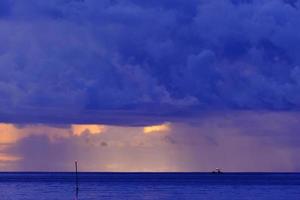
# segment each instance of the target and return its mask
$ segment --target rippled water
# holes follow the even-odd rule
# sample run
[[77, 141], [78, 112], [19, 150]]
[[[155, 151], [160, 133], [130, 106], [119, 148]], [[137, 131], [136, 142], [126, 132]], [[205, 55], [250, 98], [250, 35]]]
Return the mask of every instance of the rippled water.
[[300, 200], [300, 174], [290, 173], [232, 173], [218, 174], [196, 173], [79, 173], [79, 188], [78, 197], [76, 194], [75, 177], [73, 173], [0, 173], [0, 200], [69, 200], [77, 198], [80, 200], [118, 200], [122, 199], [129, 200], [192, 200], [196, 199], [213, 200]]

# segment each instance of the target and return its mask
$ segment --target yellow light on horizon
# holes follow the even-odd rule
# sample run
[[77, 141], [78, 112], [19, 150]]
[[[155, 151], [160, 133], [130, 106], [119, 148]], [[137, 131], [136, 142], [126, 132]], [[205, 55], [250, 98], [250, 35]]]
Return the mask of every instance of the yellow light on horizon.
[[86, 133], [94, 135], [100, 134], [104, 132], [106, 128], [106, 126], [102, 125], [88, 124], [84, 124], [86, 125], [72, 125], [72, 133], [77, 136], [81, 136], [81, 135]]
[[21, 158], [20, 157], [4, 154], [0, 154], [0, 162], [13, 162], [21, 160]]
[[17, 128], [12, 124], [0, 123], [0, 144], [11, 144], [17, 142], [20, 137], [21, 137], [19, 133]]
[[158, 125], [148, 126], [144, 127], [143, 132], [146, 134], [160, 133], [164, 133], [169, 132], [171, 128], [170, 129], [170, 125], [169, 123], [165, 123], [165, 124]]

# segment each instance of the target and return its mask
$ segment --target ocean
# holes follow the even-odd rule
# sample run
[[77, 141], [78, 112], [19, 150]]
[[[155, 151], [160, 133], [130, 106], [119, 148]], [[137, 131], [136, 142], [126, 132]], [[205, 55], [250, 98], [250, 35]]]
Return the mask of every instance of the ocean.
[[221, 174], [203, 173], [78, 173], [79, 188], [78, 193], [76, 192], [75, 173], [19, 173], [0, 173], [0, 200], [99, 200], [195, 200], [199, 199], [204, 200], [300, 200], [300, 173], [225, 173]]

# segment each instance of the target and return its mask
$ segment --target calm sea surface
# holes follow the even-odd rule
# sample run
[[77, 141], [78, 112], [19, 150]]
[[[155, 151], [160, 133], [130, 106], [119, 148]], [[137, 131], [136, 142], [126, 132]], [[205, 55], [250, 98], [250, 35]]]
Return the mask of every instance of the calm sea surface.
[[208, 200], [300, 200], [300, 174], [292, 173], [227, 173], [223, 174], [193, 173], [79, 173], [79, 184], [78, 199], [76, 196], [75, 178], [74, 173], [0, 173], [0, 200], [69, 200], [73, 199], [86, 200], [188, 200], [193, 200], [195, 199]]

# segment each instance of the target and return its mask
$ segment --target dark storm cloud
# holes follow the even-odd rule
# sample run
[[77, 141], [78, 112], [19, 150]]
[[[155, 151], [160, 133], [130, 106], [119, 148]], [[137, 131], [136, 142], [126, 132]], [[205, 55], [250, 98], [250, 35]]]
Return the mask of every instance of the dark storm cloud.
[[300, 105], [300, 59], [299, 55], [300, 45], [300, 21], [299, 2], [294, 0], [225, 0], [211, 1], [205, 0], [173, 1], [169, 0], [157, 1], [119, 0], [56, 0], [50, 1], [24, 0], [4, 0], [0, 4], [0, 120], [14, 122], [78, 122], [84, 123], [93, 122], [117, 124], [129, 124], [152, 123], [177, 116], [186, 116], [191, 112], [214, 109], [288, 110], [298, 110]]

